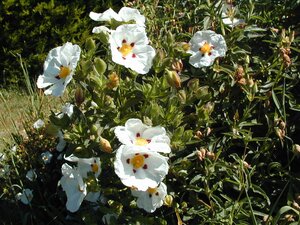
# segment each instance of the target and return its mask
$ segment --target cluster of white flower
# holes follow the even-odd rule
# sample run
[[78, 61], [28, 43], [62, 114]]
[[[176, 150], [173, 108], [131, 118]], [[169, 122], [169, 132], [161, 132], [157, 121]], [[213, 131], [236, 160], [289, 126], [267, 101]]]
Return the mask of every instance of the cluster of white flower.
[[166, 131], [162, 126], [150, 127], [142, 123], [142, 121], [138, 119], [129, 119], [125, 124], [125, 126], [117, 126], [115, 129], [115, 135], [122, 144], [118, 149], [116, 155], [116, 159], [114, 163], [115, 171], [121, 180], [123, 184], [132, 189], [132, 194], [137, 197], [137, 206], [149, 212], [154, 212], [157, 208], [162, 206], [165, 197], [167, 193], [166, 185], [162, 182], [167, 174], [169, 169], [168, 158], [159, 154], [159, 152], [166, 153], [171, 153], [170, 140], [166, 133]]
[[[117, 149], [114, 164], [116, 174], [124, 185], [130, 188], [133, 196], [137, 197], [137, 206], [149, 212], [153, 212], [163, 205], [163, 201], [167, 193], [167, 187], [163, 182], [169, 170], [168, 157], [161, 155], [160, 153], [166, 154], [171, 152], [170, 140], [162, 126], [151, 127], [144, 124], [138, 119], [129, 119], [124, 126], [117, 126], [114, 131], [117, 138], [123, 144]], [[150, 46], [145, 27], [145, 18], [138, 10], [124, 7], [117, 13], [111, 9], [101, 13], [90, 12], [89, 17], [96, 21], [105, 21], [111, 24], [119, 24], [114, 30], [104, 26], [94, 27], [92, 32], [106, 35], [111, 51], [112, 61], [141, 74], [147, 74], [152, 66], [153, 60], [156, 54], [154, 48]], [[64, 158], [71, 163], [77, 163], [74, 167], [65, 162], [61, 167], [62, 176], [60, 183], [67, 196], [66, 208], [73, 213], [78, 210], [83, 200], [96, 201], [100, 198], [100, 192], [91, 192], [87, 190], [86, 179], [92, 177], [97, 180], [101, 170], [100, 158], [96, 157], [90, 158], [80, 158], [73, 155]], [[43, 92], [47, 95], [61, 96], [64, 92], [74, 73], [80, 58], [81, 50], [79, 46], [68, 42], [62, 46], [56, 47], [50, 51], [44, 64], [44, 73], [38, 77], [37, 84], [38, 88], [48, 88]], [[222, 35], [209, 30], [196, 32], [190, 41], [188, 53], [190, 53], [189, 63], [196, 68], [211, 66], [216, 58], [225, 56], [227, 49], [226, 43]], [[67, 103], [57, 118], [62, 118], [65, 114], [71, 117], [73, 113], [73, 105]], [[62, 131], [58, 131], [57, 136], [59, 140], [56, 150], [61, 151], [66, 147]], [[37, 129], [44, 127], [44, 122], [39, 120], [33, 125]], [[43, 157], [45, 163], [51, 160], [51, 156], [44, 153]]]

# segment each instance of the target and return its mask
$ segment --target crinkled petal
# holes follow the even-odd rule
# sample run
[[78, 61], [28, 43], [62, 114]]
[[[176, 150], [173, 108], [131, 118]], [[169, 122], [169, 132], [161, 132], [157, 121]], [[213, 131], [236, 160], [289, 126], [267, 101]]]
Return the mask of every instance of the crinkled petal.
[[102, 13], [100, 13], [90, 12], [89, 16], [92, 20], [97, 21], [108, 21], [112, 19], [114, 19], [118, 21], [122, 21], [122, 19], [113, 9], [109, 8], [109, 9]]
[[[116, 159], [114, 163], [115, 171], [121, 180], [123, 184], [129, 187], [135, 187], [139, 190], [145, 191], [150, 187], [156, 187], [164, 178], [168, 172], [169, 167], [167, 162], [167, 158], [155, 152], [149, 153], [149, 150], [143, 147], [129, 146], [122, 145], [117, 151], [116, 155]], [[139, 168], [134, 168], [130, 161], [136, 154], [147, 155], [144, 161], [144, 164]]]
[[160, 183], [159, 187], [156, 188], [156, 192], [152, 194], [151, 194], [147, 191], [140, 191], [132, 190], [132, 195], [139, 198], [137, 200], [137, 205], [139, 208], [143, 208], [146, 211], [150, 213], [153, 213], [155, 210], [163, 205], [163, 201], [165, 197], [167, 194], [167, 189], [165, 184], [164, 183]]
[[111, 32], [111, 30], [105, 26], [97, 26], [99, 27], [95, 27], [92, 29], [92, 33], [98, 33], [96, 34], [101, 33], [107, 33], [107, 34]]
[[135, 24], [143, 25], [144, 27], [145, 21], [145, 17], [142, 15], [140, 13], [137, 9], [135, 9], [127, 7], [122, 7], [118, 13], [118, 14], [122, 19], [123, 21], [128, 22], [132, 20], [133, 20], [137, 23]]

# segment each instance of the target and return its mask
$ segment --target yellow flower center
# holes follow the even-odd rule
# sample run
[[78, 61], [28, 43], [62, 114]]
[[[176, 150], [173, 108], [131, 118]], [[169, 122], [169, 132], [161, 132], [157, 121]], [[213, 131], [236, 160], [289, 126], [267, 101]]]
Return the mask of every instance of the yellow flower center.
[[91, 164], [91, 168], [94, 173], [97, 173], [99, 171], [99, 167], [96, 163], [92, 163], [94, 164]]
[[126, 43], [122, 43], [122, 47], [121, 47], [118, 49], [120, 53], [121, 53], [123, 57], [125, 57], [130, 53], [132, 52], [132, 45]]
[[150, 186], [147, 190], [147, 191], [149, 194], [153, 194], [156, 193], [157, 189], [155, 188], [150, 188]]
[[143, 155], [137, 154], [139, 155], [135, 155], [133, 158], [132, 157], [130, 161], [134, 168], [137, 169], [141, 168], [144, 164], [145, 158]]
[[212, 47], [211, 46], [209, 43], [205, 42], [205, 43], [199, 50], [202, 54], [206, 54], [210, 53]]
[[71, 69], [69, 67], [61, 66], [60, 69], [60, 73], [58, 75], [59, 78], [65, 78], [71, 73]]
[[142, 146], [149, 144], [147, 143], [149, 142], [145, 139], [140, 137], [137, 137], [135, 141], [135, 145]]

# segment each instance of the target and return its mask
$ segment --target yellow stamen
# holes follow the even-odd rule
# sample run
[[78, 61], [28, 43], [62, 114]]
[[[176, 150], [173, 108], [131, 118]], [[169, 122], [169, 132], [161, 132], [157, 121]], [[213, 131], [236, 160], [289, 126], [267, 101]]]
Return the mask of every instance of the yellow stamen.
[[149, 194], [153, 194], [157, 192], [157, 188], [150, 188], [150, 186], [147, 190], [147, 191]]
[[141, 168], [144, 164], [145, 157], [143, 155], [137, 154], [139, 155], [135, 155], [133, 158], [132, 157], [130, 161], [134, 168], [137, 169]]
[[149, 144], [147, 143], [149, 142], [145, 139], [140, 137], [137, 137], [135, 141], [135, 145], [142, 146]]
[[99, 167], [96, 163], [92, 163], [94, 164], [91, 164], [91, 168], [94, 173], [97, 173], [99, 171]]
[[60, 73], [58, 74], [59, 78], [65, 78], [71, 73], [71, 69], [69, 67], [61, 66], [60, 69]]
[[209, 43], [205, 42], [205, 44], [198, 50], [203, 54], [208, 54], [211, 50], [211, 45]]
[[132, 46], [130, 44], [124, 43], [123, 42], [122, 47], [119, 48], [119, 52], [121, 52], [123, 57], [125, 57], [130, 53], [132, 52]]

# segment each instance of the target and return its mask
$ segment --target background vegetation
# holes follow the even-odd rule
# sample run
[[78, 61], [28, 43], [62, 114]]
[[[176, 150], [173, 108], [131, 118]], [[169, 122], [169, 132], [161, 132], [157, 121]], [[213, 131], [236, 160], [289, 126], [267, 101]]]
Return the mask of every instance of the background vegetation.
[[[101, 12], [109, 7], [102, 1], [84, 4], [80, 1], [52, 1], [48, 3], [2, 1], [1, 20], [13, 15], [22, 17], [14, 23], [6, 23], [2, 41], [5, 60], [1, 60], [1, 65], [8, 74], [5, 81], [18, 84], [22, 69], [15, 58], [6, 54], [10, 51], [21, 54], [28, 67], [28, 74], [33, 79], [41, 71], [44, 58], [50, 49], [67, 41], [78, 43], [84, 48], [83, 57], [73, 81], [64, 97], [53, 103], [57, 108], [48, 105], [41, 92], [29, 91], [32, 108], [23, 122], [26, 135], [14, 131], [12, 136], [17, 148], [16, 152], [11, 151], [11, 142], [3, 150], [7, 158], [1, 161], [2, 174], [0, 184], [3, 191], [0, 203], [2, 220], [7, 224], [102, 224], [102, 216], [110, 212], [118, 216], [116, 224], [299, 224], [300, 202], [300, 146], [299, 37], [299, 1], [253, 1], [249, 0], [233, 1], [239, 10], [235, 17], [245, 19], [245, 24], [234, 28], [226, 27], [221, 20], [221, 1], [172, 0], [162, 1], [125, 1], [124, 4], [138, 9], [146, 18], [147, 32], [152, 45], [157, 52], [153, 68], [147, 76], [136, 76], [125, 69], [114, 65], [104, 43], [89, 31], [97, 24], [86, 17], [91, 10]], [[141, 118], [144, 122], [165, 126], [171, 138], [170, 170], [166, 182], [172, 201], [150, 215], [137, 208], [129, 192], [119, 181], [112, 168], [113, 154], [105, 153], [99, 144], [99, 138], [103, 136], [110, 141], [112, 147], [115, 151], [119, 144], [110, 128], [121, 125], [131, 117]], [[65, 208], [65, 193], [56, 185], [61, 176], [60, 169], [62, 161], [54, 160], [46, 167], [39, 158], [41, 153], [56, 146], [56, 140], [46, 130], [38, 131], [32, 128], [32, 123], [39, 117], [63, 129], [68, 145], [67, 152], [78, 150], [79, 154], [100, 156], [104, 169], [98, 184], [108, 200], [106, 204], [98, 204], [96, 209], [85, 203], [78, 212], [71, 214]], [[183, 42], [188, 42], [195, 31], [210, 29], [224, 36], [228, 47], [226, 57], [218, 60], [211, 67], [195, 69], [188, 62], [188, 57], [181, 47]], [[83, 90], [85, 99], [82, 105], [77, 105], [75, 120], [61, 121], [47, 115], [58, 111], [62, 104], [68, 101], [76, 104], [75, 91], [79, 88]], [[29, 207], [15, 200], [14, 195], [23, 187], [31, 187], [37, 194]], [[171, 70], [173, 63], [182, 60], [183, 68], [180, 73], [180, 86], [169, 80], [165, 69]], [[108, 88], [109, 74], [116, 70], [121, 81], [115, 90]], [[108, 69], [100, 74], [95, 72], [95, 57], [101, 57], [108, 65]], [[24, 178], [29, 168], [37, 168], [39, 180], [33, 184]], [[31, 8], [36, 16], [45, 18], [40, 26], [32, 23], [32, 14], [25, 11]], [[93, 37], [96, 48], [85, 48], [87, 37]], [[121, 6], [121, 2], [110, 2], [116, 12]], [[14, 8], [24, 13], [7, 13]], [[97, 102], [98, 108], [92, 108], [92, 102]], [[10, 104], [5, 93], [3, 98]], [[86, 83], [88, 88], [83, 87], [82, 82]], [[45, 10], [44, 14], [37, 10]]]

